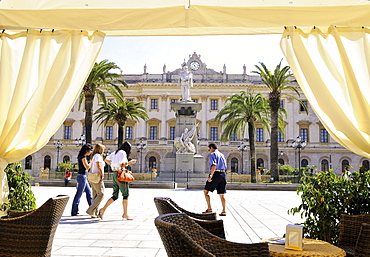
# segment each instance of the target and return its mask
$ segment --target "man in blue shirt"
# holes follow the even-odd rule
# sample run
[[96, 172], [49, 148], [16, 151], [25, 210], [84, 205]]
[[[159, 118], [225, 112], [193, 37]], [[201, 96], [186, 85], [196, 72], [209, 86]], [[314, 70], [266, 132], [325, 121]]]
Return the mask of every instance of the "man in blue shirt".
[[209, 192], [213, 192], [216, 188], [220, 197], [222, 205], [222, 212], [218, 215], [222, 216], [226, 216], [226, 201], [224, 195], [226, 192], [226, 171], [227, 169], [226, 160], [223, 154], [217, 150], [217, 144], [211, 143], [208, 147], [211, 154], [210, 155], [209, 165], [210, 169], [210, 173], [204, 189], [204, 193], [207, 204], [207, 209], [204, 213], [212, 212], [210, 200]]

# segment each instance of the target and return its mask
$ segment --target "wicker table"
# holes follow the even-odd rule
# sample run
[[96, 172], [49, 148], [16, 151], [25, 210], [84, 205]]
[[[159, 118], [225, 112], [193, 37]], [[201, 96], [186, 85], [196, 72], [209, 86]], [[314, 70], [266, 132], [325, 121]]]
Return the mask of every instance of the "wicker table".
[[270, 254], [273, 257], [280, 257], [284, 256], [290, 257], [294, 256], [301, 257], [309, 257], [313, 256], [330, 257], [345, 257], [346, 255], [345, 251], [327, 242], [322, 241], [318, 240], [308, 239], [304, 239], [304, 246], [302, 251], [293, 250], [289, 250], [285, 249], [285, 245], [269, 244]]

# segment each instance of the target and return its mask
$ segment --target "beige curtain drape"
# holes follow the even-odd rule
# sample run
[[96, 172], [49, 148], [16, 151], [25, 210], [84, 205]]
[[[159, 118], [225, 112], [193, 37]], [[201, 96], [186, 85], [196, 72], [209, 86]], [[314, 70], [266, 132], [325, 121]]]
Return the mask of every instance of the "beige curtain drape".
[[338, 143], [357, 154], [370, 158], [370, 85], [370, 38], [369, 29], [361, 27], [357, 28], [337, 28], [333, 26], [324, 32], [315, 27], [307, 34], [298, 28], [290, 27], [285, 30], [281, 42], [281, 47], [298, 82], [314, 111], [330, 134]]
[[6, 176], [4, 170], [8, 163], [18, 161], [43, 147], [60, 126], [70, 111], [77, 98], [86, 79], [100, 51], [104, 38], [104, 33], [96, 32], [89, 34], [83, 31], [33, 31], [29, 30], [10, 35], [5, 32], [1, 33], [0, 48], [0, 168], [0, 182], [1, 204], [7, 201], [8, 190]]

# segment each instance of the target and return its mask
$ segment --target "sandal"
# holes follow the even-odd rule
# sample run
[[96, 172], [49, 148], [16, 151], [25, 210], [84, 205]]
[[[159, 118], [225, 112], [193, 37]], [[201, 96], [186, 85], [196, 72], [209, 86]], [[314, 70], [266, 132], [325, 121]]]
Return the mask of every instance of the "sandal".
[[206, 209], [206, 211], [202, 212], [203, 214], [206, 213], [212, 213], [212, 209]]
[[226, 212], [222, 212], [218, 215], [221, 216], [226, 216]]

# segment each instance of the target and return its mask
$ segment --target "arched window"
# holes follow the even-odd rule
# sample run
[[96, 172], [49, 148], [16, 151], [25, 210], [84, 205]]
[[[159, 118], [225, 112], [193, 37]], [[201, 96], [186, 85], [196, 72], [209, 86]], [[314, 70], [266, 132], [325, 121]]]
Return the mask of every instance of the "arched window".
[[67, 155], [66, 154], [63, 158], [63, 163], [70, 163], [70, 157]]
[[282, 165], [285, 165], [285, 163], [284, 159], [280, 159], [282, 158], [278, 159], [278, 163]]
[[32, 155], [31, 157], [30, 155], [26, 157], [25, 160], [25, 169], [32, 169]]
[[264, 167], [264, 160], [262, 158], [258, 158], [257, 161], [257, 169], [263, 167]]
[[348, 159], [347, 161], [346, 159], [342, 161], [342, 172], [344, 172], [347, 167], [348, 169], [349, 164], [350, 166]]
[[301, 167], [303, 168], [308, 166], [308, 160], [306, 159], [302, 159], [301, 162]]
[[149, 168], [150, 172], [153, 168], [157, 168], [156, 163], [156, 158], [153, 156], [152, 155], [149, 159]]
[[329, 171], [329, 164], [328, 160], [324, 159], [321, 161], [321, 171]]
[[49, 168], [50, 170], [51, 166], [51, 157], [48, 155], [47, 154], [44, 158], [44, 169]]
[[364, 170], [369, 170], [370, 168], [370, 164], [368, 160], [364, 160], [362, 163], [362, 166], [366, 169]]
[[234, 157], [231, 159], [231, 172], [238, 173], [238, 159]]

